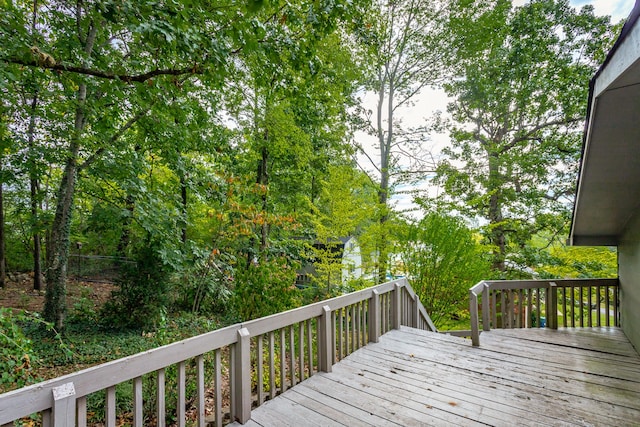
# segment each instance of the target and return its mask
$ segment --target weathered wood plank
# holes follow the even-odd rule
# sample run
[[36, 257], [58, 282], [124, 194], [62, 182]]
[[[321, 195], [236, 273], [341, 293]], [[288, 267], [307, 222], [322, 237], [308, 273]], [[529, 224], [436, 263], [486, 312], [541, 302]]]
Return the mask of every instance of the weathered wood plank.
[[[574, 418], [578, 421], [588, 419], [597, 425], [608, 425], [618, 418], [621, 422], [640, 416], [638, 411], [625, 408], [617, 409], [613, 405], [584, 399], [576, 399], [572, 396], [553, 388], [543, 387], [502, 379], [499, 373], [477, 371], [473, 371], [452, 365], [445, 365], [438, 362], [425, 360], [417, 356], [407, 355], [404, 360], [377, 347], [368, 352], [360, 352], [352, 356], [350, 360], [358, 361], [365, 369], [368, 365], [372, 369], [391, 368], [399, 373], [408, 373], [413, 375], [422, 383], [427, 384], [433, 389], [440, 387], [484, 399], [491, 396], [496, 405], [511, 406], [537, 414], [544, 414], [561, 420]], [[571, 405], [563, 404], [571, 401]]]
[[[461, 426], [487, 425], [471, 419], [447, 412], [446, 404], [437, 406], [420, 403], [396, 394], [398, 390], [383, 383], [375, 383], [366, 384], [364, 379], [359, 383], [348, 383], [341, 381], [341, 377], [346, 371], [339, 363], [337, 372], [331, 375], [318, 375], [308, 381], [305, 385], [317, 391], [330, 390], [331, 396], [342, 402], [346, 402], [365, 411], [391, 422], [397, 423], [401, 425], [422, 425], [429, 424], [436, 425], [446, 423]], [[467, 417], [472, 417], [470, 412]]]
[[[501, 353], [497, 353], [498, 358], [491, 358], [490, 350], [482, 349], [485, 354], [484, 359], [460, 359], [460, 354], [464, 354], [464, 347], [445, 346], [438, 346], [437, 351], [430, 348], [414, 348], [415, 345], [406, 345], [399, 333], [392, 336], [394, 352], [407, 352], [414, 351], [417, 355], [434, 360], [440, 360], [444, 363], [452, 363], [470, 370], [478, 371], [499, 372], [504, 377], [515, 381], [526, 382], [534, 386], [538, 384], [546, 384], [550, 387], [557, 386], [559, 378], [565, 381], [564, 389], [573, 393], [577, 396], [587, 397], [598, 390], [602, 391], [609, 386], [608, 392], [601, 398], [633, 408], [640, 409], [640, 391], [640, 384], [629, 381], [620, 381], [611, 378], [580, 371], [571, 371], [558, 367], [537, 363], [524, 364], [517, 357]], [[418, 335], [415, 339], [420, 343], [422, 337]]]
[[541, 329], [516, 329], [487, 332], [480, 348], [470, 346], [469, 340], [402, 327], [380, 337], [380, 342], [364, 346], [334, 365], [332, 372], [315, 375], [276, 398], [290, 401], [278, 404], [267, 414], [262, 414], [263, 407], [255, 409], [252, 418], [261, 425], [321, 424], [372, 425], [633, 425], [640, 419], [640, 357], [627, 349], [628, 343], [618, 330], [590, 330], [585, 333], [563, 329], [552, 331]]

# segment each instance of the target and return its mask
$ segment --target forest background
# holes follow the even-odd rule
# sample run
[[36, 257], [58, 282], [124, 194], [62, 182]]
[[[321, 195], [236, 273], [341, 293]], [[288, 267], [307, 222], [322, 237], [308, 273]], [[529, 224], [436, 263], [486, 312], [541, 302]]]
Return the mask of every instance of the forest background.
[[[447, 328], [466, 322], [467, 289], [482, 278], [616, 277], [617, 268], [614, 248], [565, 248], [577, 173], [589, 83], [622, 26], [588, 5], [577, 10], [566, 0], [538, 0], [514, 4], [508, 0], [457, 1], [259, 1], [207, 3], [196, 1], [0, 1], [0, 92], [0, 284], [6, 293], [17, 275], [27, 272], [32, 291], [44, 297], [42, 316], [0, 308], [4, 389], [23, 385], [41, 375], [25, 363], [25, 353], [45, 367], [62, 364], [75, 367], [104, 360], [98, 340], [110, 341], [115, 357], [193, 333], [276, 312], [402, 276], [408, 277], [437, 325]], [[66, 298], [75, 267], [97, 260], [118, 271], [111, 296], [97, 304], [90, 282], [75, 299]], [[335, 247], [344, 236], [356, 236], [361, 248], [363, 276], [343, 281]], [[424, 94], [436, 87], [450, 99], [446, 113], [435, 113], [418, 122], [402, 120], [404, 112], [419, 110]], [[312, 260], [317, 272], [309, 286], [295, 287], [297, 271]], [[446, 146], [435, 152], [431, 142], [435, 134], [449, 135]], [[393, 203], [399, 197], [415, 201], [409, 213]]]

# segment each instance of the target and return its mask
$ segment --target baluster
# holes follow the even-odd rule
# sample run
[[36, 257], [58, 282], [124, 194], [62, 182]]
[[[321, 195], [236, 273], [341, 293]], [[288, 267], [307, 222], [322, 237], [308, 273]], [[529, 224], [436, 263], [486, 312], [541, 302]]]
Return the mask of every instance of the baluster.
[[614, 317], [614, 326], [620, 326], [618, 317], [619, 297], [619, 287], [614, 285], [613, 289]]
[[338, 356], [339, 354], [338, 360], [342, 360], [344, 356], [344, 320], [343, 309], [341, 308], [337, 310], [337, 316], [339, 324], [339, 337], [337, 341], [338, 341]]
[[610, 297], [610, 288], [607, 284], [607, 286], [605, 286], [605, 295], [606, 315], [606, 325], [607, 327], [611, 326], [610, 323], [610, 306], [611, 302]]
[[116, 391], [115, 386], [111, 386], [106, 389], [106, 398], [105, 419], [105, 423], [106, 427], [116, 427]]
[[506, 311], [507, 311], [505, 307], [505, 294], [504, 290], [500, 290], [499, 292], [500, 296], [500, 301], [501, 325], [499, 326], [503, 329], [507, 328], [506, 323]]
[[589, 308], [588, 306], [589, 314], [589, 319], [587, 323], [590, 328], [593, 326], [593, 318], [592, 320], [593, 314], [593, 310], [590, 308], [592, 307], [591, 304], [593, 300], [591, 293], [592, 295], [593, 291], [593, 290], [590, 285], [587, 289], [587, 292], [589, 292], [589, 302], [588, 300]]
[[157, 371], [157, 415], [157, 424], [162, 426], [166, 425], [165, 414], [165, 370], [161, 369]]
[[235, 345], [229, 345], [229, 361], [228, 363], [229, 369], [228, 373], [229, 377], [229, 383], [230, 391], [229, 389], [230, 397], [230, 419], [235, 421], [237, 411], [236, 410], [236, 394], [234, 389], [236, 382], [235, 375], [236, 377], [236, 370], [235, 365], [236, 361], [236, 357], [235, 355], [236, 349]]
[[349, 317], [350, 317], [349, 309], [350, 308], [346, 307], [344, 308], [345, 314], [345, 357], [350, 354], [350, 321]]
[[281, 327], [280, 332], [280, 371], [281, 389], [281, 393], [286, 391], [287, 387], [286, 368], [286, 348], [285, 333], [285, 329]]
[[179, 427], [185, 427], [185, 412], [186, 390], [185, 384], [186, 382], [185, 362], [183, 361], [178, 364], [178, 372], [177, 379], [178, 385], [177, 412], [177, 421]]
[[351, 308], [352, 330], [352, 352], [356, 351], [358, 347], [358, 332], [359, 334], [358, 328], [359, 324], [358, 319], [358, 303], [352, 304]]
[[304, 343], [304, 321], [298, 324], [298, 329], [299, 351], [298, 355], [299, 367], [299, 382], [304, 381], [305, 377]]
[[329, 340], [330, 348], [330, 356], [331, 364], [335, 363], [336, 359], [337, 352], [336, 341], [336, 317], [334, 312], [330, 311], [330, 315], [328, 315], [329, 323], [329, 334], [330, 342]]
[[214, 388], [215, 398], [215, 423], [216, 427], [222, 426], [222, 366], [221, 349], [216, 349], [214, 353], [215, 359], [215, 367], [214, 380], [215, 384]]
[[516, 327], [521, 328], [523, 327], [523, 323], [522, 321], [524, 313], [523, 302], [523, 290], [519, 289], [517, 293], [518, 297], [518, 303], [517, 301], [518, 307], [518, 315], [516, 321], [517, 322]]
[[584, 327], [584, 303], [583, 286], [579, 286], [579, 290], [580, 306], [579, 304], [580, 311], [580, 327]]
[[568, 327], [568, 321], [567, 316], [568, 318], [567, 307], [566, 288], [567, 287], [563, 287], [562, 289], [563, 301], [563, 325], [565, 328]]
[[596, 292], [597, 298], [596, 296], [597, 303], [596, 312], [597, 312], [596, 316], [597, 322], [597, 327], [601, 327], [602, 307], [602, 295], [601, 286], [597, 284], [596, 288]]
[[571, 328], [575, 327], [575, 289], [572, 285], [571, 288], [571, 314]]
[[263, 388], [264, 388], [263, 381], [264, 372], [263, 359], [263, 341], [264, 335], [259, 335], [261, 336], [256, 337], [256, 362], [257, 384], [257, 405], [261, 406], [264, 401]]
[[296, 383], [296, 368], [295, 343], [295, 339], [294, 326], [290, 324], [289, 331], [289, 352], [290, 371], [289, 373], [290, 377], [290, 381], [292, 388]]
[[144, 413], [143, 400], [143, 381], [142, 377], [137, 377], [133, 379], [134, 403], [133, 401], [134, 406], [133, 410], [134, 416], [134, 427], [143, 427], [143, 417]]
[[[44, 410], [40, 413], [42, 417], [42, 427], [52, 427], [53, 425], [53, 419], [52, 421], [53, 416], [51, 408], [46, 410]], [[11, 423], [6, 426], [7, 427], [14, 427], [15, 423]]]
[[490, 290], [491, 306], [492, 306], [491, 311], [492, 309], [492, 324], [493, 328], [498, 328], [497, 317], [497, 291], [493, 290]]
[[525, 327], [530, 328], [532, 327], [533, 311], [533, 297], [534, 289], [529, 289], [527, 292], [527, 318], [525, 321]]
[[313, 348], [312, 320], [310, 319], [306, 321], [307, 337], [308, 347], [307, 345], [308, 357], [308, 373], [309, 377], [314, 376]]
[[[85, 396], [84, 396], [77, 399], [76, 404], [77, 427], [86, 427], [87, 423], [87, 401]], [[10, 425], [13, 426], [13, 424]]]
[[196, 357], [197, 367], [197, 378], [198, 400], [198, 427], [205, 427], [206, 422], [205, 417], [205, 376], [204, 359], [204, 355], [200, 355]]
[[269, 377], [270, 381], [269, 388], [270, 399], [273, 399], [276, 395], [275, 372], [275, 340], [274, 331], [270, 331], [268, 339], [269, 339]]

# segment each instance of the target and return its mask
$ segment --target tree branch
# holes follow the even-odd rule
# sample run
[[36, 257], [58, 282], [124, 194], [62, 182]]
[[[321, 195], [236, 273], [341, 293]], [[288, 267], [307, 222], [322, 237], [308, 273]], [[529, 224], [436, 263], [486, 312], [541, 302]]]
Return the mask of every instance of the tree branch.
[[136, 115], [132, 116], [125, 124], [116, 131], [103, 147], [100, 148], [96, 151], [83, 162], [78, 168], [79, 171], [86, 169], [92, 164], [103, 154], [105, 150], [105, 146], [109, 146], [116, 142], [118, 139], [138, 121], [148, 113], [153, 105], [153, 104], [148, 107], [139, 111]]
[[191, 74], [203, 74], [203, 68], [196, 64], [192, 67], [176, 69], [156, 69], [144, 73], [131, 75], [125, 74], [119, 74], [107, 71], [100, 70], [77, 66], [66, 65], [62, 63], [42, 63], [34, 59], [26, 60], [19, 58], [11, 58], [3, 60], [4, 62], [31, 67], [36, 67], [58, 71], [63, 71], [86, 75], [112, 80], [119, 80], [127, 83], [144, 82], [155, 77], [164, 75], [179, 76]]
[[543, 129], [554, 126], [562, 125], [566, 125], [584, 120], [583, 118], [573, 118], [569, 119], [559, 120], [554, 120], [540, 124], [534, 127], [522, 136], [515, 138], [509, 143], [504, 146], [501, 151], [503, 153], [508, 151], [518, 144], [520, 142], [533, 139], [535, 139], [531, 137], [537, 132]]

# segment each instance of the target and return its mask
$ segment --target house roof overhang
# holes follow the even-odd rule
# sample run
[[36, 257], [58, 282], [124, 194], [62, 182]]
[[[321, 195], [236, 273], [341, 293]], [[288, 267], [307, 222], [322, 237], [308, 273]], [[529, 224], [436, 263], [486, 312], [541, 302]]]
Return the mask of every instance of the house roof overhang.
[[580, 246], [615, 246], [634, 212], [640, 208], [640, 24], [638, 20], [640, 13], [640, 0], [637, 0], [634, 8], [607, 58], [590, 83], [590, 94], [583, 142], [582, 155], [570, 235], [568, 244]]

